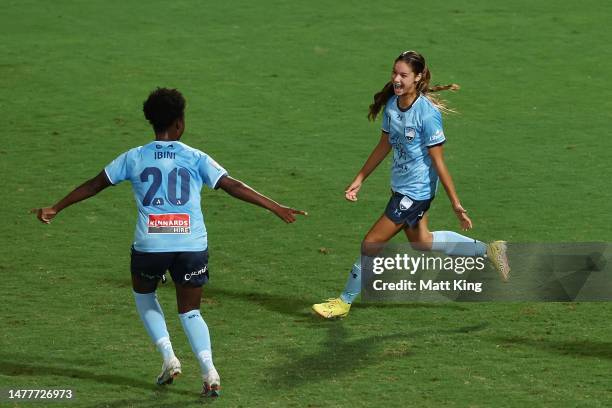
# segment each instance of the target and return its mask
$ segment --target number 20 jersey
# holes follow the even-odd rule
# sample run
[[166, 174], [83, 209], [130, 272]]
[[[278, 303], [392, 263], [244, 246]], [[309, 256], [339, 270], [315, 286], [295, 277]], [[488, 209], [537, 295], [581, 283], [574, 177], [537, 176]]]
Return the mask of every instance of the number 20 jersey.
[[108, 179], [114, 185], [128, 179], [131, 183], [138, 209], [138, 217], [133, 245], [136, 250], [143, 252], [165, 252], [202, 251], [207, 249], [207, 235], [200, 203], [202, 184], [214, 189], [221, 177], [227, 174], [226, 170], [205, 153], [177, 141], [155, 141], [145, 145], [134, 148], [120, 155], [104, 169]]

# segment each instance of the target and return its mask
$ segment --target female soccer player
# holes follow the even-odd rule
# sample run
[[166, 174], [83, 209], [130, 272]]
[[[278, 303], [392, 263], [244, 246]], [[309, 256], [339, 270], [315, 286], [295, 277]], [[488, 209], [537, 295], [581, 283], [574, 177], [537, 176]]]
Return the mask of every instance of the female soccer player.
[[[368, 256], [375, 255], [376, 248], [387, 242], [402, 229], [414, 248], [423, 251], [442, 251], [448, 255], [469, 256], [486, 256], [498, 270], [503, 280], [507, 280], [510, 270], [506, 255], [506, 243], [498, 240], [487, 245], [481, 242], [450, 231], [429, 231], [427, 212], [434, 198], [439, 178], [463, 230], [472, 229], [472, 222], [461, 204], [443, 157], [443, 145], [446, 139], [443, 131], [440, 110], [446, 110], [445, 104], [430, 93], [442, 90], [459, 88], [456, 84], [429, 88], [431, 74], [422, 55], [414, 51], [406, 51], [395, 59], [391, 79], [382, 90], [374, 95], [374, 102], [369, 107], [369, 119], [374, 121], [384, 105], [382, 129], [380, 140], [351, 184], [346, 188], [345, 198], [350, 201], [357, 201], [357, 195], [363, 183], [392, 149], [393, 161], [391, 172], [391, 183], [392, 195], [383, 214], [370, 229], [362, 243], [362, 254]], [[325, 318], [347, 317], [352, 303], [361, 291], [361, 258], [352, 267], [345, 289], [339, 298], [333, 298], [323, 303], [313, 305], [314, 311]]]
[[158, 88], [150, 94], [143, 107], [144, 115], [154, 128], [155, 140], [143, 146], [134, 148], [120, 155], [95, 177], [75, 189], [53, 206], [33, 210], [40, 221], [47, 224], [66, 207], [95, 195], [107, 187], [127, 180], [131, 182], [138, 208], [138, 217], [131, 257], [131, 275], [136, 306], [147, 332], [163, 357], [162, 371], [157, 380], [158, 385], [171, 384], [174, 378], [181, 373], [181, 365], [173, 351], [162, 310], [156, 296], [156, 286], [168, 270], [175, 284], [179, 318], [202, 370], [203, 382], [202, 396], [217, 397], [220, 392], [220, 379], [212, 359], [209, 330], [200, 313], [202, 287], [209, 279], [207, 234], [200, 205], [200, 191], [203, 184], [213, 189], [221, 188], [234, 197], [267, 209], [287, 223], [295, 222], [295, 214], [307, 215], [305, 212], [283, 206], [260, 194], [240, 181], [228, 176], [227, 171], [206, 154], [179, 141], [185, 128], [184, 112], [186, 99], [175, 89]]

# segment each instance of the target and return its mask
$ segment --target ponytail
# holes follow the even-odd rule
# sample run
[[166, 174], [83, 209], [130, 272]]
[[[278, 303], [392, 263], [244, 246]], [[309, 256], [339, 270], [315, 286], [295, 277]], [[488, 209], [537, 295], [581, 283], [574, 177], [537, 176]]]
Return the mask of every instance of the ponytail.
[[449, 90], [456, 91], [460, 89], [460, 85], [452, 83], [447, 85], [436, 85], [429, 88], [422, 94], [432, 102], [432, 104], [442, 112], [447, 113], [456, 113], [456, 111], [448, 107], [447, 102], [436, 95], [433, 95], [432, 93]]
[[447, 90], [456, 91], [460, 89], [460, 85], [452, 83], [454, 84], [442, 85], [436, 85], [428, 89], [427, 92], [436, 92], [443, 91]]
[[374, 95], [374, 101], [369, 107], [368, 119], [374, 122], [377, 116], [383, 107], [394, 93], [393, 89], [393, 85], [391, 81], [388, 81], [384, 86], [381, 91], [380, 91]]
[[423, 69], [421, 73], [421, 80], [417, 84], [417, 90], [426, 97], [441, 111], [445, 113], [456, 112], [448, 107], [446, 101], [440, 98], [436, 95], [432, 95], [432, 93], [449, 90], [454, 91], [459, 90], [460, 86], [457, 84], [439, 85], [429, 86], [431, 78], [431, 73], [427, 65], [423, 64]]

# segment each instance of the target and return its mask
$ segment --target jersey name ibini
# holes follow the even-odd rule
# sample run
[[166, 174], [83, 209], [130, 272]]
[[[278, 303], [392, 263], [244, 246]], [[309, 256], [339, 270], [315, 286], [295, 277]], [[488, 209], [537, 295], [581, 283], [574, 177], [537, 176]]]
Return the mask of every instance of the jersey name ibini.
[[406, 195], [416, 200], [427, 200], [435, 196], [438, 180], [438, 176], [431, 159], [428, 149], [433, 146], [439, 145], [445, 142], [440, 111], [424, 95], [419, 95], [412, 105], [405, 111], [398, 107], [398, 96], [394, 95], [388, 100], [383, 113], [382, 130], [387, 133], [393, 152], [393, 161], [391, 171], [391, 187], [393, 191]]
[[138, 215], [133, 246], [137, 250], [143, 252], [161, 252], [202, 251], [207, 249], [207, 235], [200, 203], [202, 184], [214, 189], [221, 176], [228, 173], [209, 156], [203, 152], [176, 141], [155, 141], [146, 145], [134, 148], [120, 155], [105, 168], [105, 172], [111, 184], [117, 184], [128, 179], [131, 183], [138, 209]]

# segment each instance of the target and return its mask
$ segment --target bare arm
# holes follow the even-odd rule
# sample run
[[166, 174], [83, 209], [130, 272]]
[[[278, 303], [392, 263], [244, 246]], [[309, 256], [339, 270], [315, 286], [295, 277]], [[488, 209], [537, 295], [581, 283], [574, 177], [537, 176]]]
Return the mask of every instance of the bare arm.
[[345, 189], [345, 198], [350, 201], [357, 201], [357, 194], [362, 184], [367, 178], [385, 158], [391, 149], [391, 146], [388, 141], [388, 133], [382, 132], [379, 142], [375, 147], [357, 175], [349, 186]]
[[104, 189], [111, 185], [103, 169], [97, 176], [96, 176], [80, 185], [53, 206], [49, 207], [33, 209], [31, 211], [32, 213], [36, 213], [39, 220], [44, 223], [49, 224], [56, 215], [65, 208], [80, 201], [82, 201], [95, 195]]
[[296, 221], [294, 214], [307, 215], [306, 211], [297, 210], [282, 205], [259, 193], [241, 181], [228, 176], [224, 176], [218, 181], [217, 186], [222, 189], [230, 195], [241, 200], [264, 208], [272, 212], [288, 224]]
[[467, 211], [462, 207], [453, 182], [452, 178], [444, 161], [443, 154], [443, 145], [439, 145], [434, 147], [429, 148], [429, 153], [432, 159], [433, 164], [450, 201], [456, 216], [459, 220], [463, 230], [468, 230], [472, 228], [472, 221], [467, 215]]

